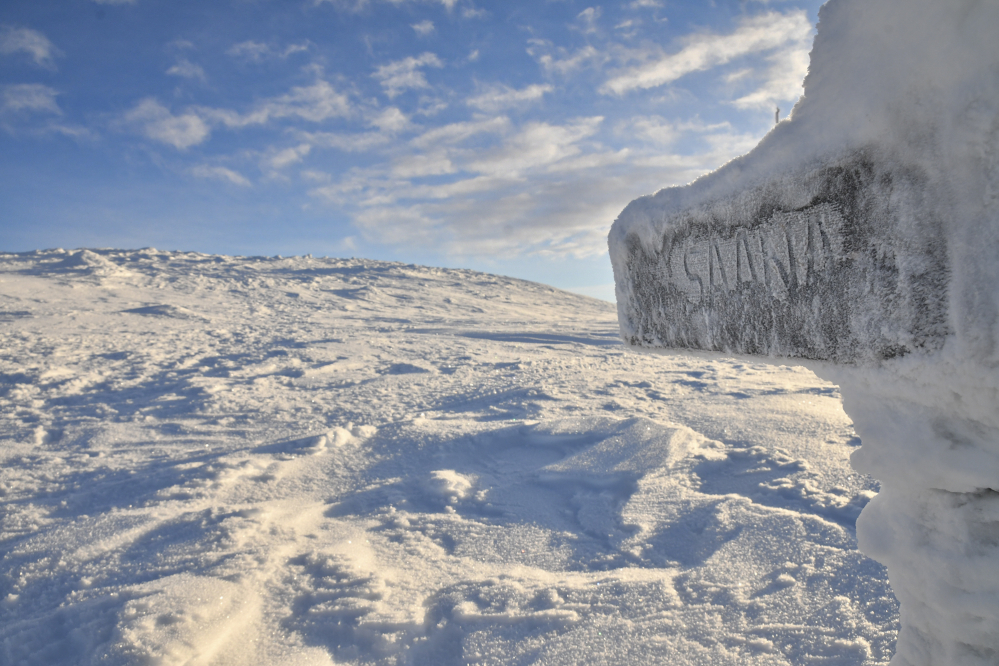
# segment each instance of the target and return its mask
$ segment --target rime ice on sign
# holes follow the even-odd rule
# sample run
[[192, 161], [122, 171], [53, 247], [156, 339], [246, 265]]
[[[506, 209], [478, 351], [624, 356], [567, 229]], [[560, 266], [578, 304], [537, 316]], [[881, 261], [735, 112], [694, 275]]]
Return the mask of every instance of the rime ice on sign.
[[[632, 298], [620, 306], [627, 339], [631, 344], [858, 363], [896, 357], [914, 350], [939, 349], [947, 332], [946, 317], [947, 267], [943, 244], [931, 240], [941, 236], [941, 222], [919, 207], [918, 171], [874, 163], [874, 150], [852, 154], [835, 165], [784, 178], [780, 189], [760, 187], [741, 194], [733, 201], [711, 202], [666, 216], [661, 241], [649, 248], [636, 237], [625, 238], [625, 263], [615, 269], [629, 284]], [[917, 228], [922, 235], [905, 237]], [[914, 193], [900, 199], [897, 192]]]
[[831, 0], [823, 6], [802, 99], [753, 151], [687, 186], [667, 189], [632, 202], [614, 224], [609, 237], [622, 337], [634, 346], [715, 351], [801, 361], [840, 386], [844, 406], [864, 444], [850, 458], [855, 468], [880, 480], [881, 491], [859, 516], [856, 533], [861, 550], [886, 565], [901, 608], [901, 629], [892, 666], [993, 665], [999, 663], [999, 362], [999, 58], [999, 3], [994, 0]]

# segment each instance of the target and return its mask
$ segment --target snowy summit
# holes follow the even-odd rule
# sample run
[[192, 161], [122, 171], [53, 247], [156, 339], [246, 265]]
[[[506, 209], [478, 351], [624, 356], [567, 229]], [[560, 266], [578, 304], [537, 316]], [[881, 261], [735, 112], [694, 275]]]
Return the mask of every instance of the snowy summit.
[[479, 273], [359, 260], [214, 256], [149, 250], [53, 250], [0, 256], [0, 662], [7, 664], [509, 664], [716, 664], [721, 665], [886, 664], [893, 651], [899, 615], [883, 568], [857, 551], [853, 523], [878, 486], [849, 467], [848, 457], [858, 444], [835, 387], [801, 368], [685, 356], [646, 356], [623, 349], [612, 305], [536, 284]]

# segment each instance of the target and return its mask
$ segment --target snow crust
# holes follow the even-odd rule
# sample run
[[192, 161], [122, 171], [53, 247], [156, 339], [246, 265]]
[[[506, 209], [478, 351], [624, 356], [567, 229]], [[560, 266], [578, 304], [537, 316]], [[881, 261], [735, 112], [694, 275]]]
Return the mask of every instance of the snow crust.
[[885, 664], [893, 650], [899, 615], [883, 567], [858, 552], [852, 525], [878, 485], [848, 466], [858, 442], [834, 386], [804, 369], [730, 359], [629, 354], [619, 340], [613, 306], [541, 285], [478, 273], [358, 260], [224, 257], [150, 250], [0, 253], [0, 663], [9, 664], [607, 664], [733, 665]]
[[[860, 548], [888, 566], [892, 587], [901, 602], [901, 632], [893, 665], [994, 664], [999, 660], [999, 550], [995, 534], [999, 463], [999, 106], [999, 3], [982, 0], [831, 0], [822, 8], [803, 98], [753, 151], [687, 186], [667, 189], [632, 202], [615, 222], [609, 239], [616, 280], [620, 327], [625, 340], [640, 346], [701, 349], [799, 360], [842, 387], [845, 407], [864, 443], [852, 458], [856, 469], [880, 479], [883, 489], [859, 518]], [[757, 262], [786, 273], [758, 275], [748, 248], [757, 242]]]

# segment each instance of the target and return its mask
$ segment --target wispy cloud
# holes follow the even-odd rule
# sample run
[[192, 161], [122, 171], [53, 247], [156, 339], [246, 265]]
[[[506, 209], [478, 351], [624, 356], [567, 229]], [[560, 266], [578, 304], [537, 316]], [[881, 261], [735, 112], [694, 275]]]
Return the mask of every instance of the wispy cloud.
[[191, 112], [178, 115], [174, 115], [154, 98], [145, 98], [124, 115], [124, 119], [126, 123], [135, 127], [147, 138], [173, 146], [179, 150], [185, 150], [206, 140], [210, 135], [209, 125], [199, 116]]
[[547, 72], [562, 75], [566, 75], [587, 66], [597, 66], [607, 61], [608, 56], [592, 45], [587, 45], [573, 51], [560, 47], [555, 47], [550, 41], [536, 38], [529, 40], [527, 51]]
[[61, 115], [62, 111], [55, 100], [59, 92], [50, 87], [42, 84], [13, 84], [4, 86], [0, 90], [0, 112], [7, 113], [47, 113]]
[[406, 90], [428, 88], [430, 87], [421, 69], [425, 67], [443, 68], [442, 62], [434, 53], [426, 52], [417, 57], [409, 57], [377, 67], [376, 71], [372, 76], [380, 82], [389, 98], [394, 98]]
[[57, 134], [76, 139], [86, 139], [96, 137], [91, 130], [71, 123], [67, 124], [61, 120], [65, 115], [57, 102], [58, 91], [44, 84], [12, 84], [0, 86], [0, 126], [9, 133], [42, 136]]
[[309, 50], [311, 43], [307, 40], [301, 43], [288, 45], [283, 48], [273, 46], [265, 43], [249, 40], [232, 46], [226, 52], [229, 56], [257, 63], [275, 59], [285, 59], [296, 53], [305, 52]]
[[795, 100], [802, 94], [804, 77], [807, 73], [809, 64], [809, 44], [802, 40], [772, 54], [767, 58], [769, 65], [764, 74], [762, 83], [754, 91], [735, 100], [734, 105], [739, 108], [771, 108], [780, 100]]
[[317, 123], [336, 118], [345, 118], [354, 114], [354, 109], [347, 94], [339, 92], [329, 82], [318, 78], [314, 83], [308, 86], [293, 87], [288, 93], [258, 101], [246, 114], [231, 109], [197, 106], [188, 107], [183, 113], [176, 115], [154, 98], [149, 97], [139, 101], [123, 118], [124, 123], [137, 129], [146, 137], [182, 150], [201, 143], [209, 138], [213, 128], [221, 126], [230, 129], [240, 129], [251, 126], [265, 125], [274, 121], [286, 119]]
[[40, 67], [52, 70], [56, 69], [55, 58], [62, 54], [45, 35], [35, 30], [27, 28], [17, 28], [10, 26], [1, 26], [0, 31], [0, 54], [9, 55], [20, 53], [26, 54]]
[[456, 173], [458, 170], [445, 151], [441, 150], [429, 153], [413, 154], [401, 156], [395, 160], [390, 170], [393, 176], [404, 179], [410, 179], [444, 175]]
[[270, 150], [260, 166], [266, 171], [270, 171], [272, 176], [282, 169], [302, 161], [312, 150], [312, 144], [309, 142], [303, 142], [298, 145], [276, 150]]
[[386, 146], [393, 138], [390, 133], [382, 132], [340, 133], [334, 132], [297, 132], [292, 135], [315, 148], [329, 148], [351, 153], [359, 153], [368, 152]]
[[220, 166], [199, 165], [194, 167], [190, 171], [191, 174], [199, 178], [215, 180], [226, 182], [241, 187], [251, 187], [252, 185], [248, 179], [239, 173], [228, 168]]
[[696, 34], [686, 39], [684, 47], [676, 53], [655, 56], [638, 65], [622, 70], [603, 85], [600, 92], [620, 95], [635, 89], [647, 89], [668, 84], [690, 73], [707, 70], [746, 55], [771, 51], [785, 46], [790, 43], [799, 43], [807, 39], [813, 29], [803, 9], [786, 13], [771, 12], [744, 18], [734, 32], [724, 35], [709, 33]]
[[650, 144], [659, 148], [664, 148], [674, 145], [680, 138], [688, 138], [694, 135], [701, 136], [731, 136], [734, 130], [730, 122], [705, 123], [698, 119], [678, 121], [670, 121], [658, 115], [636, 116], [618, 124], [615, 131], [620, 136], [630, 143]]
[[[508, 117], [501, 116], [454, 123], [425, 130], [404, 144], [397, 140], [380, 144], [385, 160], [338, 175], [311, 170], [301, 176], [312, 184], [311, 195], [350, 213], [355, 225], [367, 241], [410, 247], [421, 246], [461, 256], [499, 257], [532, 254], [566, 257], [596, 256], [606, 252], [606, 234], [611, 222], [631, 198], [671, 185], [683, 184], [745, 151], [759, 139], [737, 131], [727, 122], [706, 124], [697, 119], [669, 120], [659, 116], [640, 116], [618, 123], [612, 133], [620, 145], [611, 149], [601, 139], [606, 121], [599, 116], [578, 118], [559, 123], [531, 121], [516, 126]], [[674, 153], [677, 142], [695, 137], [700, 146], [687, 154]]]
[[420, 36], [427, 36], [431, 34], [435, 31], [435, 27], [432, 21], [428, 20], [424, 20], [410, 26]]
[[289, 118], [295, 118], [312, 122], [320, 122], [333, 118], [344, 118], [353, 114], [353, 108], [348, 95], [337, 90], [328, 82], [318, 78], [314, 83], [308, 86], [295, 86], [287, 94], [261, 100], [247, 113], [240, 113], [232, 110], [201, 107], [197, 107], [198, 114], [207, 120], [224, 125], [229, 128], [239, 128], [255, 125], [262, 125], [274, 120]]
[[395, 107], [388, 107], [377, 112], [371, 115], [367, 121], [369, 126], [376, 127], [384, 132], [391, 133], [398, 133], [406, 130], [413, 126], [408, 117], [399, 109]]
[[553, 125], [542, 122], [530, 122], [500, 147], [496, 150], [483, 152], [468, 163], [468, 170], [485, 175], [500, 176], [513, 178], [519, 177], [525, 172], [543, 167], [580, 153], [579, 141], [593, 135], [602, 121], [602, 117], [582, 118], [564, 125]]
[[597, 33], [597, 22], [603, 13], [601, 7], [589, 7], [577, 14], [577, 22], [579, 23], [581, 31], [585, 34]]
[[504, 109], [522, 105], [539, 100], [546, 94], [553, 91], [553, 86], [546, 84], [533, 84], [521, 89], [514, 89], [502, 84], [487, 87], [484, 91], [466, 100], [467, 105], [488, 113], [495, 113]]
[[189, 61], [187, 58], [181, 58], [171, 67], [166, 72], [166, 74], [183, 78], [199, 80], [206, 83], [207, 79], [205, 73], [202, 67]]
[[[354, 12], [359, 12], [371, 4], [373, 0], [313, 0], [312, 4], [317, 7], [324, 4], [330, 4], [339, 9]], [[421, 3], [438, 4], [443, 5], [449, 12], [457, 5], [459, 0], [382, 0], [397, 6], [401, 5]]]
[[487, 134], [507, 134], [512, 127], [510, 120], [505, 117], [496, 117], [482, 120], [453, 123], [428, 130], [410, 141], [410, 145], [421, 150], [448, 145], [456, 145], [478, 135]]

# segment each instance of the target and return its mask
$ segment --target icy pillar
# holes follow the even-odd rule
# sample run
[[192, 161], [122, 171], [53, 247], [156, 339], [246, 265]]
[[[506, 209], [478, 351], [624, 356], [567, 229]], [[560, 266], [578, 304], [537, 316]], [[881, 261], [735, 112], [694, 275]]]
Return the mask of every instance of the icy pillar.
[[[799, 362], [841, 386], [845, 408], [863, 442], [852, 461], [856, 469], [880, 479], [883, 490], [864, 510], [857, 524], [860, 549], [887, 566], [892, 586], [901, 603], [902, 625], [894, 666], [999, 664], [999, 370], [956, 331], [955, 292], [971, 286], [957, 284], [953, 255], [954, 239], [931, 173], [900, 161], [885, 147], [871, 144], [723, 197], [700, 196], [695, 186], [666, 191], [633, 203], [613, 226], [610, 238], [622, 335], [633, 346], [714, 351], [782, 363]], [[974, 287], [995, 290], [997, 283]]]

